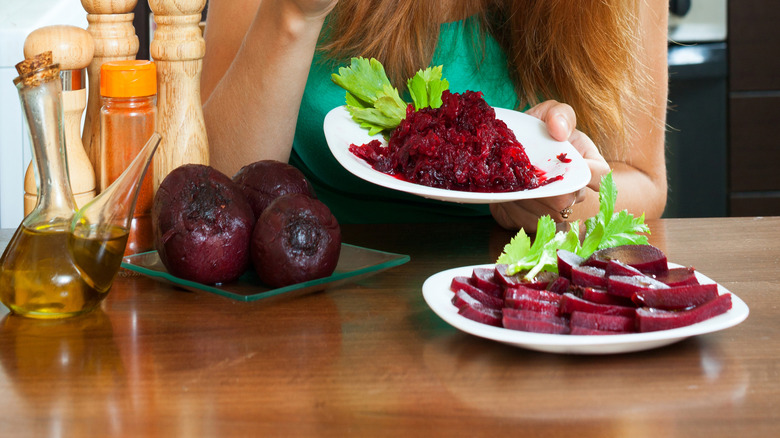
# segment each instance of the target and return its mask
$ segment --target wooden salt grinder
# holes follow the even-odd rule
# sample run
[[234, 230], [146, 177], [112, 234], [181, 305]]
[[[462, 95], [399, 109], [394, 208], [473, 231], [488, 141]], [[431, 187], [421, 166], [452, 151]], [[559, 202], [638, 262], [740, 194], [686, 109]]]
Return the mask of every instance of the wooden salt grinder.
[[135, 59], [139, 48], [139, 40], [133, 27], [134, 9], [138, 0], [81, 0], [81, 4], [86, 11], [88, 24], [87, 30], [93, 37], [95, 50], [93, 59], [88, 68], [89, 84], [89, 94], [82, 138], [85, 150], [95, 170], [96, 176], [99, 180], [100, 159], [99, 155], [100, 147], [100, 119], [99, 114], [101, 103], [99, 77], [102, 64], [109, 61]]
[[[62, 81], [62, 102], [64, 117], [63, 121], [68, 168], [71, 188], [78, 207], [82, 206], [94, 197], [96, 185], [93, 167], [84, 149], [81, 138], [81, 119], [87, 102], [86, 69], [93, 57], [94, 45], [91, 35], [85, 30], [76, 26], [56, 25], [36, 29], [28, 35], [24, 43], [24, 57], [29, 59], [42, 52], [51, 51], [53, 62], [60, 64], [60, 77]], [[37, 204], [37, 190], [33, 166], [31, 162], [26, 171], [24, 185], [25, 190], [24, 203], [25, 217]]]
[[157, 66], [158, 87], [157, 102], [158, 113], [157, 127], [162, 139], [155, 157], [154, 168], [154, 184], [155, 190], [168, 173], [180, 165], [191, 163], [202, 164], [209, 164], [208, 144], [200, 97], [200, 82], [202, 67], [202, 59], [205, 53], [205, 43], [199, 25], [206, 0], [148, 0], [157, 26], [150, 47], [151, 55]]

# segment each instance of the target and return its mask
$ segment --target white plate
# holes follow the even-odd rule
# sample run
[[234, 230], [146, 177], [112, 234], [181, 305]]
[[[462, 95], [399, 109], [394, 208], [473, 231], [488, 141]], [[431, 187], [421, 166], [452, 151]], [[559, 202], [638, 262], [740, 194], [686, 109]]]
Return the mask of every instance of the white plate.
[[[350, 152], [348, 147], [352, 144], [363, 145], [376, 138], [385, 143], [381, 135], [369, 136], [367, 131], [351, 119], [346, 107], [342, 106], [332, 110], [326, 115], [324, 123], [324, 133], [331, 152], [342, 166], [357, 177], [372, 183], [388, 188], [418, 195], [427, 198], [452, 202], [485, 204], [527, 199], [542, 198], [572, 193], [582, 188], [589, 182], [591, 175], [585, 161], [569, 142], [557, 142], [549, 136], [543, 123], [534, 117], [515, 111], [495, 107], [497, 117], [505, 122], [509, 128], [513, 130], [518, 141], [523, 145], [532, 164], [544, 171], [548, 179], [562, 174], [564, 179], [550, 183], [538, 188], [514, 192], [494, 193], [483, 193], [449, 190], [430, 187], [400, 180], [395, 177], [375, 170], [367, 163]], [[571, 161], [567, 163], [560, 162], [556, 156], [564, 152]]]
[[[511, 345], [544, 352], [582, 354], [607, 354], [632, 352], [655, 348], [671, 344], [693, 336], [720, 331], [738, 324], [747, 318], [749, 311], [747, 305], [732, 292], [732, 308], [725, 313], [695, 324], [674, 329], [653, 332], [615, 335], [563, 335], [534, 333], [491, 326], [471, 320], [458, 314], [458, 309], [450, 302], [454, 294], [450, 289], [451, 280], [456, 276], [471, 276], [475, 267], [491, 267], [495, 265], [476, 265], [450, 269], [433, 275], [425, 281], [422, 288], [424, 299], [433, 311], [445, 321], [456, 328], [467, 333]], [[702, 284], [715, 282], [698, 272], [697, 277]], [[718, 284], [720, 294], [731, 293]], [[680, 267], [670, 263], [669, 267]]]

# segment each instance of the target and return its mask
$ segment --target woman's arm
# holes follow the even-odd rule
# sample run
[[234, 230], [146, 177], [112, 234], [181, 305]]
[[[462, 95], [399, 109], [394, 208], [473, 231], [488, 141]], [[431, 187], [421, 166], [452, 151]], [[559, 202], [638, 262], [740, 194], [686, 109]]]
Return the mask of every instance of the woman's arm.
[[491, 212], [499, 224], [510, 229], [522, 228], [530, 232], [535, 231], [538, 217], [547, 214], [557, 221], [563, 221], [560, 211], [576, 201], [568, 221], [583, 220], [598, 213], [598, 184], [601, 177], [611, 169], [618, 188], [617, 210], [625, 209], [637, 216], [644, 213], [648, 219], [662, 216], [667, 198], [667, 182], [664, 149], [668, 83], [667, 44], [667, 27], [668, 5], [664, 2], [640, 1], [640, 18], [644, 31], [638, 64], [645, 66], [654, 86], [639, 90], [642, 94], [626, 116], [631, 119], [636, 129], [627, 139], [628, 144], [606, 149], [611, 150], [625, 150], [623, 157], [613, 156], [601, 157], [591, 139], [576, 129], [576, 117], [570, 106], [551, 101], [545, 102], [528, 111], [545, 122], [552, 137], [561, 140], [568, 139], [577, 150], [584, 156], [590, 167], [592, 178], [587, 188], [579, 192], [550, 198], [491, 205]]
[[289, 158], [300, 103], [317, 40], [325, 18], [338, 0], [210, 0], [205, 33], [206, 47], [201, 82], [201, 94], [210, 150], [210, 164], [228, 175], [233, 175], [245, 164], [264, 159], [273, 159], [286, 162]]

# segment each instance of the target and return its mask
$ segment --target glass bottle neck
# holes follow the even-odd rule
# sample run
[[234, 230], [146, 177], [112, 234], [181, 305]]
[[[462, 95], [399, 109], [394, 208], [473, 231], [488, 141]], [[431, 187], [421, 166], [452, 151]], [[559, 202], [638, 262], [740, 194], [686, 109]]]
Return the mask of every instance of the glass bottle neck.
[[29, 128], [38, 186], [38, 202], [34, 210], [22, 222], [29, 227], [70, 221], [75, 209], [75, 203], [69, 183], [65, 146], [65, 136], [63, 124], [62, 94], [61, 83], [57, 80], [48, 80], [32, 86], [26, 85], [20, 82], [17, 86], [23, 111]]

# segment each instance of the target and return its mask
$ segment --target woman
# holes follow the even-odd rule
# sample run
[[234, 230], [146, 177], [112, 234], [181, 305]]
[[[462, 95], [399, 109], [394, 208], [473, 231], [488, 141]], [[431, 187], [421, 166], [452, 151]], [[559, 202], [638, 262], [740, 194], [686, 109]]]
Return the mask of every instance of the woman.
[[[230, 176], [245, 164], [262, 159], [288, 161], [302, 169], [315, 186], [318, 195], [342, 222], [375, 222], [443, 220], [491, 214], [504, 228], [534, 230], [539, 216], [548, 215], [558, 221], [588, 218], [598, 211], [598, 183], [611, 168], [620, 192], [616, 207], [651, 218], [661, 216], [666, 198], [664, 131], [667, 92], [666, 35], [667, 3], [642, 0], [433, 0], [210, 0], [206, 30], [206, 50], [202, 78], [202, 96], [213, 165]], [[331, 82], [329, 74], [348, 63], [351, 56], [373, 57], [381, 61], [394, 84], [402, 90], [406, 79], [427, 65], [442, 65], [452, 91], [481, 90], [490, 105], [524, 110], [544, 121], [552, 138], [570, 141], [587, 161], [593, 177], [585, 190], [556, 197], [480, 206], [435, 202], [377, 187], [353, 177], [340, 167], [326, 147], [321, 124], [327, 111], [344, 103], [344, 91]]]

